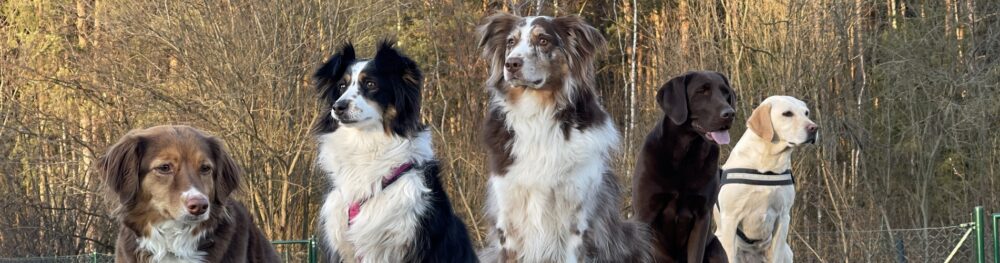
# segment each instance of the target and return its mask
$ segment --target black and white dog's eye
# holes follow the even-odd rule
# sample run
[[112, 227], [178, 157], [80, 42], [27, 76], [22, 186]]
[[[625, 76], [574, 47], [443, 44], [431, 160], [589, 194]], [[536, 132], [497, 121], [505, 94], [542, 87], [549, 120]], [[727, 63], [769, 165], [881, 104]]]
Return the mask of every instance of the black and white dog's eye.
[[793, 116], [793, 113], [790, 111], [785, 111], [782, 115], [786, 117], [790, 117]]
[[367, 81], [369, 82], [366, 82], [366, 87], [370, 89], [375, 88], [375, 83], [371, 81]]
[[343, 84], [339, 84], [339, 89], [343, 89], [342, 90], [346, 88], [347, 86], [348, 85], [341, 83]]

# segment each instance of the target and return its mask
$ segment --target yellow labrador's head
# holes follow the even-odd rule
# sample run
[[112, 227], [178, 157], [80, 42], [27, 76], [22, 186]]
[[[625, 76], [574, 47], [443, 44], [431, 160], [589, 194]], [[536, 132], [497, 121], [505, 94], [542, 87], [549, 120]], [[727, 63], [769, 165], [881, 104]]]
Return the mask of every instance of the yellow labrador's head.
[[815, 143], [818, 137], [818, 126], [809, 117], [810, 112], [805, 102], [790, 96], [772, 96], [765, 99], [753, 112], [747, 123], [750, 130], [765, 140], [779, 144], [786, 144], [791, 147], [794, 147], [806, 143]]

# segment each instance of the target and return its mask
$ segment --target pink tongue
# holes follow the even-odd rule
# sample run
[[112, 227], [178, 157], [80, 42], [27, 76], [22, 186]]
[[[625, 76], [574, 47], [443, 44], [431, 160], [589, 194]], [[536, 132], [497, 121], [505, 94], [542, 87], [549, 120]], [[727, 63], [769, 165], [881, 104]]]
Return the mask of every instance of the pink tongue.
[[728, 131], [729, 130], [720, 130], [722, 131], [717, 131], [709, 132], [709, 136], [717, 143], [721, 145], [725, 145], [730, 143], [730, 137]]

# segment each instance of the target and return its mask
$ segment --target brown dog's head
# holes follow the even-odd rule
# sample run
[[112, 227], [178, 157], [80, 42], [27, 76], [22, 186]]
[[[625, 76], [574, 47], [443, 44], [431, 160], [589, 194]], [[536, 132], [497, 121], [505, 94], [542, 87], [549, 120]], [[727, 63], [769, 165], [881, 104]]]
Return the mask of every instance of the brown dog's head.
[[728, 131], [736, 115], [734, 110], [736, 98], [727, 78], [722, 73], [706, 71], [693, 71], [674, 78], [662, 86], [657, 93], [657, 101], [661, 108], [665, 111], [667, 120], [678, 126], [687, 126], [707, 139], [718, 144], [728, 144], [730, 140]]
[[211, 214], [223, 213], [223, 204], [238, 187], [241, 170], [225, 150], [220, 140], [190, 126], [158, 126], [150, 128], [131, 131], [122, 138], [99, 159], [95, 168], [102, 176], [108, 189], [112, 194], [111, 198], [118, 201], [117, 214], [124, 224], [142, 235], [147, 234], [150, 226], [161, 222], [172, 221], [184, 224], [198, 224], [206, 221]]

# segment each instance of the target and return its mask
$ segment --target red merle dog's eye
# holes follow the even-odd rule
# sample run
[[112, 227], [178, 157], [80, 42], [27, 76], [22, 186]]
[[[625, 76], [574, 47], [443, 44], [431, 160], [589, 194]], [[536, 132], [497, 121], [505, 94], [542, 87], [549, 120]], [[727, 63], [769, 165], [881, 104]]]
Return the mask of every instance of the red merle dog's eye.
[[549, 42], [548, 40], [543, 38], [544, 39], [540, 39], [538, 44], [541, 46], [546, 46], [550, 43]]
[[516, 42], [513, 38], [509, 38], [511, 39], [508, 39], [506, 44], [507, 44], [508, 47], [511, 47], [515, 45], [516, 43]]

